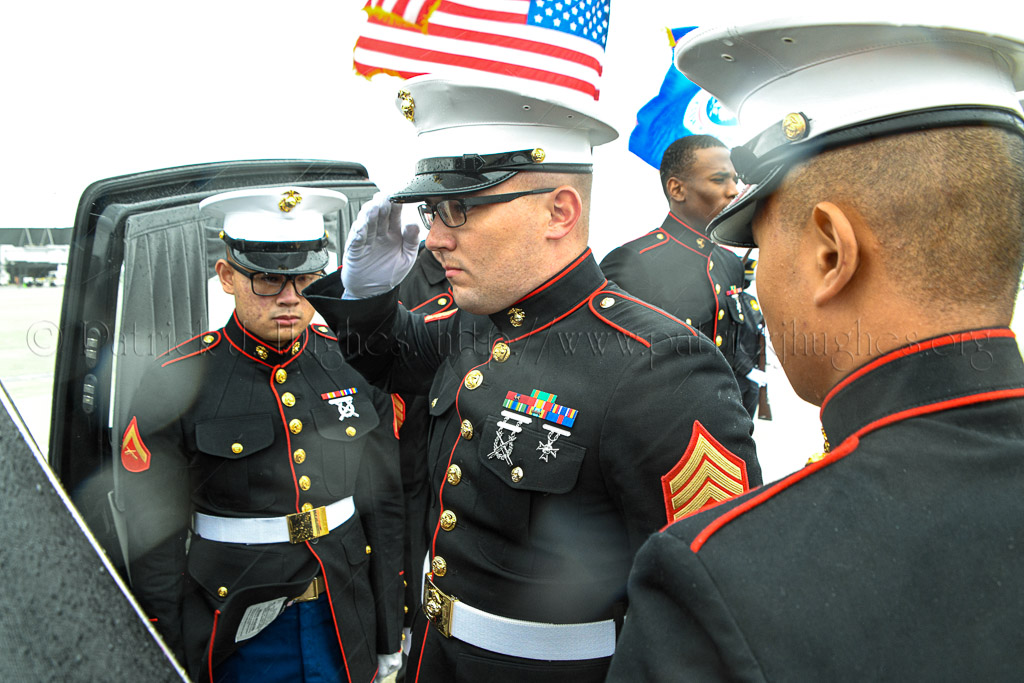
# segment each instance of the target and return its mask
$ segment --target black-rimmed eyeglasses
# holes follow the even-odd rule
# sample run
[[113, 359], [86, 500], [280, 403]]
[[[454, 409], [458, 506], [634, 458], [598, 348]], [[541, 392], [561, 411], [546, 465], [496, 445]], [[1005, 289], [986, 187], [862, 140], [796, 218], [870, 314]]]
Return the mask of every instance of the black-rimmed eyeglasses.
[[451, 228], [456, 228], [465, 224], [467, 220], [467, 209], [474, 206], [510, 202], [523, 196], [553, 192], [556, 188], [545, 188], [510, 193], [459, 198], [445, 199], [432, 205], [425, 202], [418, 207], [421, 220], [428, 231], [436, 215], [444, 224]]
[[289, 282], [291, 282], [298, 296], [302, 296], [302, 291], [325, 275], [323, 271], [311, 273], [288, 275], [249, 271], [238, 267], [233, 267], [236, 271], [246, 276], [250, 280], [252, 292], [258, 296], [267, 297], [277, 296], [282, 292]]

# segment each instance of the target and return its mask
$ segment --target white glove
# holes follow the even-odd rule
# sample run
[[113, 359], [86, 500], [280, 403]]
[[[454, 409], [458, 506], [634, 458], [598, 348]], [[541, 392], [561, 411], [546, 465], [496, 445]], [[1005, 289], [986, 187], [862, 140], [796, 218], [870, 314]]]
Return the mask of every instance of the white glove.
[[402, 226], [402, 205], [390, 202], [385, 193], [379, 192], [362, 206], [351, 228], [345, 247], [341, 277], [345, 290], [342, 299], [363, 299], [387, 292], [399, 284], [410, 270], [417, 256], [419, 240], [419, 225], [415, 222], [408, 222]]
[[402, 661], [402, 651], [385, 655], [377, 654], [378, 664], [378, 671], [377, 680], [382, 680], [392, 673], [396, 671], [400, 668]]

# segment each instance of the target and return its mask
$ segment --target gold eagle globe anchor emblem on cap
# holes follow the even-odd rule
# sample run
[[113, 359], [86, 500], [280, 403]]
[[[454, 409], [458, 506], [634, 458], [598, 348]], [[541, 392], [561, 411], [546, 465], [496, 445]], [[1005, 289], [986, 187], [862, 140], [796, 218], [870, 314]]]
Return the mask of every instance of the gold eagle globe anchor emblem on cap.
[[794, 142], [802, 139], [806, 137], [808, 130], [808, 119], [801, 113], [790, 113], [783, 119], [782, 124], [783, 133], [787, 139]]
[[412, 122], [415, 118], [415, 103], [410, 91], [405, 89], [400, 89], [397, 95], [399, 109], [405, 118]]
[[283, 212], [289, 212], [303, 200], [301, 196], [297, 191], [289, 190], [283, 193], [283, 197], [278, 204], [279, 209]]

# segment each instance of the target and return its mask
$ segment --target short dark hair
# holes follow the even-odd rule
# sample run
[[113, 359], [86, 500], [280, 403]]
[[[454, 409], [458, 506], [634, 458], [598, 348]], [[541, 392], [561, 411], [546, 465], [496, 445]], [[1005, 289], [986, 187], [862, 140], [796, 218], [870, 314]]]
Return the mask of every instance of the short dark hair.
[[898, 288], [921, 305], [966, 304], [1010, 312], [1018, 290], [1024, 254], [1024, 138], [1001, 128], [967, 126], [932, 129], [877, 139], [827, 152], [789, 172], [781, 189], [785, 197], [780, 203], [780, 228], [787, 232], [803, 227], [817, 201], [830, 201], [859, 211], [883, 247], [880, 258]]
[[708, 135], [689, 135], [678, 139], [671, 143], [663, 154], [660, 167], [660, 174], [663, 191], [668, 199], [667, 182], [670, 177], [684, 178], [688, 176], [696, 159], [696, 151], [701, 149], [718, 148], [727, 148], [727, 146], [715, 137]]

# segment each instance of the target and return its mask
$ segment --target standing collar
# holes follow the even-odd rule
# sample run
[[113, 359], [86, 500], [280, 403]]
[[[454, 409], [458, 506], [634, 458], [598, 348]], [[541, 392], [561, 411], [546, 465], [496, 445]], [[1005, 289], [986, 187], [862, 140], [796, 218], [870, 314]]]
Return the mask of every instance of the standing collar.
[[855, 433], [861, 433], [890, 422], [911, 417], [918, 413], [932, 412], [948, 401], [951, 408], [966, 397], [1024, 387], [1024, 367], [1014, 333], [1007, 328], [991, 328], [948, 334], [912, 344], [893, 351], [873, 360], [850, 374], [831, 390], [822, 403], [821, 420], [828, 442], [834, 447]]
[[513, 304], [489, 316], [493, 323], [507, 339], [515, 339], [539, 330], [578, 307], [580, 303], [586, 300], [607, 282], [591, 251], [588, 247], [569, 264], [553, 277]]
[[712, 250], [713, 244], [712, 240], [701, 232], [693, 228], [669, 211], [662, 225], [661, 229], [669, 233], [673, 238], [687, 246], [704, 253], [708, 253]]
[[300, 355], [305, 348], [308, 340], [309, 331], [308, 327], [299, 334], [291, 345], [280, 351], [273, 345], [257, 337], [245, 328], [237, 318], [237, 312], [234, 312], [224, 328], [224, 333], [231, 345], [253, 361], [272, 367], [286, 364]]

